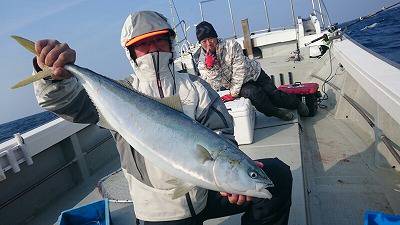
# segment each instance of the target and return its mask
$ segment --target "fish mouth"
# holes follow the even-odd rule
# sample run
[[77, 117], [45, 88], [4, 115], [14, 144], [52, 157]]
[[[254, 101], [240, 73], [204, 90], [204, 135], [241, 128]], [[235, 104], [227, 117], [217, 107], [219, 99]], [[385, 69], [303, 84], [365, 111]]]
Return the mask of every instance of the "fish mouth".
[[268, 189], [269, 188], [274, 186], [273, 182], [271, 180], [267, 180], [267, 182], [257, 182], [255, 188], [255, 193], [252, 193], [254, 197], [263, 198], [271, 199], [272, 197], [272, 195]]
[[257, 190], [250, 190], [245, 193], [245, 195], [251, 196], [253, 197], [266, 199], [270, 199], [272, 198], [272, 194], [267, 190], [269, 189], [263, 188], [265, 189]]
[[256, 190], [267, 189], [265, 188], [273, 187], [275, 186], [273, 182], [269, 179], [266, 179], [260, 182], [256, 182]]

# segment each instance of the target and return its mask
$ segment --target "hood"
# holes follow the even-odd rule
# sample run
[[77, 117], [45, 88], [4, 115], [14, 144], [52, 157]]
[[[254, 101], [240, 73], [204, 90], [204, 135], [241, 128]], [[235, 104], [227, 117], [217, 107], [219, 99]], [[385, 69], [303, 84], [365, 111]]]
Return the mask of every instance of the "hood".
[[[140, 70], [135, 62], [130, 56], [128, 48], [124, 45], [131, 39], [141, 35], [150, 33], [156, 31], [168, 29], [172, 38], [171, 48], [172, 56], [172, 60], [176, 59], [175, 58], [175, 39], [174, 41], [175, 34], [167, 20], [162, 14], [152, 11], [141, 11], [128, 15], [122, 28], [121, 35], [120, 43], [123, 48], [128, 59], [132, 67], [134, 72], [138, 78], [151, 79], [153, 78], [154, 74], [148, 73], [138, 72], [142, 70]], [[160, 65], [160, 72], [161, 76], [165, 72], [169, 72], [169, 68], [164, 65]], [[166, 57], [166, 54], [161, 54], [160, 57]], [[159, 63], [167, 62], [169, 60], [163, 60]], [[136, 59], [144, 57], [151, 57], [146, 55]], [[173, 70], [173, 62], [170, 69]], [[149, 58], [147, 61], [150, 62]]]

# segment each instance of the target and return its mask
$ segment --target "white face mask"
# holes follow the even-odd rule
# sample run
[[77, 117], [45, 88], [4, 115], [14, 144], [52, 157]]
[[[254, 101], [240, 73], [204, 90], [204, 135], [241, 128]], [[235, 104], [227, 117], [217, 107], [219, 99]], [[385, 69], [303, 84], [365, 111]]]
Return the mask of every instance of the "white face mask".
[[173, 54], [170, 52], [152, 52], [154, 53], [149, 53], [140, 57], [139, 56], [136, 60], [136, 64], [133, 68], [136, 75], [136, 76], [145, 78], [146, 77], [155, 79], [158, 71], [159, 76], [162, 77], [167, 75], [171, 75], [171, 70], [173, 66]]

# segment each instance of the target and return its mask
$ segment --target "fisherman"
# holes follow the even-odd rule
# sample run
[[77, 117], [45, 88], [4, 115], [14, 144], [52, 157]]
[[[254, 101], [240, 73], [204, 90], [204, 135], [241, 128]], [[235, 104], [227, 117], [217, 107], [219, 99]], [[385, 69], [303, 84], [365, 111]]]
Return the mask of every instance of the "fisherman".
[[[174, 186], [166, 181], [175, 178], [160, 169], [142, 156], [118, 133], [111, 130], [120, 155], [121, 166], [129, 185], [129, 191], [133, 201], [137, 224], [170, 225], [202, 224], [204, 220], [245, 212], [242, 218], [242, 224], [254, 225], [261, 224], [287, 224], [291, 203], [291, 197], [292, 179], [289, 167], [278, 159], [267, 159], [257, 162], [276, 185], [268, 189], [273, 197], [269, 199], [252, 198], [247, 196], [217, 192], [196, 187], [184, 196], [172, 200], [171, 196]], [[205, 82], [197, 77], [188, 74], [175, 72], [173, 50], [175, 33], [163, 15], [152, 11], [142, 11], [128, 15], [123, 26], [121, 36], [121, 44], [135, 73], [124, 80], [120, 81], [123, 85], [151, 97], [160, 98], [176, 95], [180, 97], [184, 113], [202, 124], [234, 142], [232, 120], [216, 92]], [[65, 119], [76, 123], [97, 124], [106, 128], [106, 124], [101, 124], [97, 110], [82, 87], [72, 75], [61, 67], [67, 64], [74, 63], [76, 59], [76, 52], [67, 45], [55, 40], [46, 39], [35, 42], [35, 49], [38, 55], [33, 61], [35, 72], [39, 71], [46, 65], [52, 68], [53, 74], [51, 78], [38, 81], [34, 85], [36, 97], [40, 106], [55, 113]], [[153, 140], [158, 141], [156, 135]]]
[[294, 95], [285, 93], [277, 89], [275, 85], [256, 60], [252, 60], [245, 56], [239, 43], [234, 40], [225, 40], [219, 39], [214, 27], [209, 22], [203, 21], [196, 26], [196, 35], [201, 47], [197, 67], [201, 78], [208, 82], [214, 90], [218, 91], [228, 89], [230, 93], [220, 97], [224, 102], [231, 101], [239, 97], [249, 98], [257, 110], [268, 116], [274, 116], [286, 121], [292, 120], [294, 116], [290, 110], [296, 109], [301, 116], [307, 116], [309, 113], [307, 106]]

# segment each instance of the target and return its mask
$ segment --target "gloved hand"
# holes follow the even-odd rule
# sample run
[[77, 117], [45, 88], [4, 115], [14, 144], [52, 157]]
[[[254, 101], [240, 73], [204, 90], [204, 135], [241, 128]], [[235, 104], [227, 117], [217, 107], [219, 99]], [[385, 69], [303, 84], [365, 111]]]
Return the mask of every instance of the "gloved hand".
[[211, 69], [214, 65], [216, 63], [216, 59], [215, 55], [209, 52], [207, 52], [205, 58], [205, 65], [207, 69]]
[[223, 102], [227, 102], [232, 101], [236, 99], [236, 97], [234, 97], [230, 94], [227, 94], [223, 96], [222, 95], [221, 99]]

